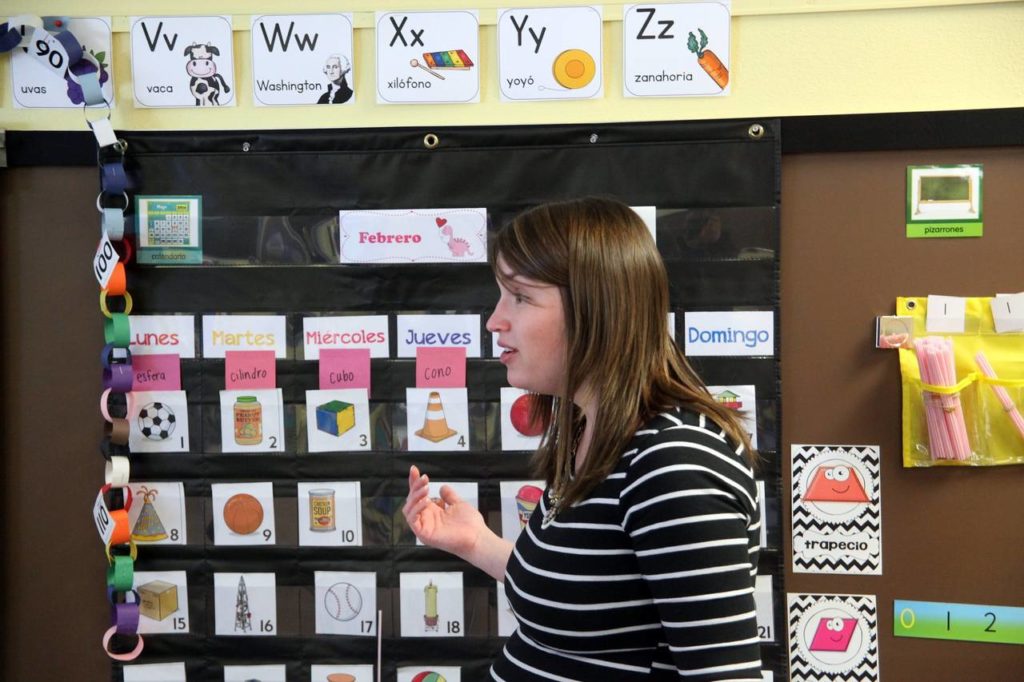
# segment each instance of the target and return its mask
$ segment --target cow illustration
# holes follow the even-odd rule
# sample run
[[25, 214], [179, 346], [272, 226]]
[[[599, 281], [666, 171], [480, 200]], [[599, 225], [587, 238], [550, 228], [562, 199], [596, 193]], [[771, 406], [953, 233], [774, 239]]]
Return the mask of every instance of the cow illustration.
[[194, 43], [185, 48], [184, 55], [189, 58], [186, 67], [186, 71], [191, 78], [189, 86], [191, 93], [195, 98], [195, 106], [220, 106], [219, 99], [221, 92], [230, 93], [230, 88], [222, 75], [218, 74], [216, 65], [212, 57], [221, 55], [218, 48], [210, 44], [202, 44]]

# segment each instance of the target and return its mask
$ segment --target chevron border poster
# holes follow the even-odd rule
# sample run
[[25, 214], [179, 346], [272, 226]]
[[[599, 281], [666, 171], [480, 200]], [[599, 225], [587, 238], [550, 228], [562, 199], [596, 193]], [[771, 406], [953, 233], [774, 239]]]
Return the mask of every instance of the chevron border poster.
[[876, 597], [871, 595], [788, 594], [788, 609], [790, 654], [790, 682], [851, 682], [876, 682], [880, 679], [879, 668]]
[[795, 445], [791, 446], [793, 491], [792, 489], [793, 572], [881, 575], [882, 571], [881, 522], [880, 450], [878, 446], [842, 445]]

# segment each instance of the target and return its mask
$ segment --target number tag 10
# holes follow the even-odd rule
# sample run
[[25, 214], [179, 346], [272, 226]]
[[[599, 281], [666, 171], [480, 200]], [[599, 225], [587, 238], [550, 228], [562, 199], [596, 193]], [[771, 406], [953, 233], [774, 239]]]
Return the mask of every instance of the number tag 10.
[[94, 273], [99, 283], [101, 290], [106, 288], [112, 275], [116, 265], [119, 261], [119, 256], [105, 231], [101, 237], [94, 259]]

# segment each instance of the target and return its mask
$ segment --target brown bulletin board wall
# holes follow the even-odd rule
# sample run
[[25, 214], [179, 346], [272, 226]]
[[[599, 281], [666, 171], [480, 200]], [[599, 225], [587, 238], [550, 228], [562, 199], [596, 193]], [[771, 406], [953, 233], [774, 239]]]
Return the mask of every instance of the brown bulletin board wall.
[[[882, 576], [795, 574], [787, 560], [786, 589], [790, 592], [877, 595], [881, 680], [905, 682], [1007, 681], [1024, 679], [1024, 646], [893, 637], [893, 599], [1024, 606], [1024, 467], [902, 469], [901, 459], [899, 368], [896, 352], [873, 348], [874, 317], [893, 313], [897, 295], [987, 296], [1024, 290], [1024, 148], [783, 155], [781, 227], [781, 328], [784, 479], [788, 481], [790, 444], [859, 444], [881, 446], [882, 534]], [[977, 239], [907, 239], [904, 232], [905, 172], [906, 165], [984, 163], [984, 237]], [[783, 518], [789, 534], [789, 498]]]

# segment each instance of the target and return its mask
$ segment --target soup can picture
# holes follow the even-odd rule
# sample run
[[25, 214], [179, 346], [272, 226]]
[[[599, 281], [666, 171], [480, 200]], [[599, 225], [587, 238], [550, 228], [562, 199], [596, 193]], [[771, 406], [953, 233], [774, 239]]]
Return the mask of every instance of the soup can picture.
[[310, 530], [316, 532], [328, 532], [336, 530], [335, 489], [315, 489], [310, 491], [309, 496]]

